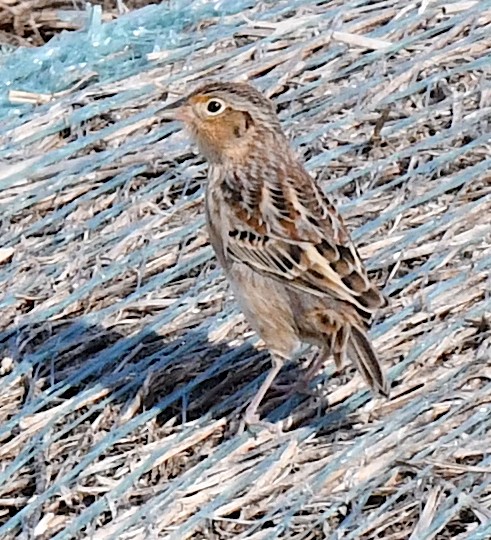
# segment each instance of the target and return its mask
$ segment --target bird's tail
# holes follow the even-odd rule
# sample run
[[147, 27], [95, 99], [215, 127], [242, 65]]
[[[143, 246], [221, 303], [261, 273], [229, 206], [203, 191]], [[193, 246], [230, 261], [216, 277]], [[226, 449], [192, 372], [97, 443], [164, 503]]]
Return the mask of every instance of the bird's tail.
[[348, 357], [354, 364], [370, 387], [375, 391], [383, 396], [388, 397], [390, 392], [390, 387], [380, 363], [365, 331], [355, 325], [351, 325], [347, 341], [346, 353]]

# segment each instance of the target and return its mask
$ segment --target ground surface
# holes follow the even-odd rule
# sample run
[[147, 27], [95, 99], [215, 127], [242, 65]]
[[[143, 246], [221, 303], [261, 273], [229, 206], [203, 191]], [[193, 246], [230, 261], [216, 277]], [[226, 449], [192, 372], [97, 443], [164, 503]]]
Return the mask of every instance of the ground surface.
[[[118, 16], [116, 9], [86, 12], [88, 30], [66, 33], [41, 47], [7, 52], [0, 56], [0, 115], [4, 117], [0, 138], [0, 343], [0, 538], [185, 539], [485, 539], [491, 537], [490, 377], [491, 157], [491, 2], [358, 1], [229, 3], [171, 2]], [[284, 435], [236, 433], [237, 420], [268, 368], [268, 358], [237, 310], [211, 252], [203, 226], [204, 165], [176, 124], [159, 124], [157, 110], [207, 76], [252, 81], [277, 102], [281, 119], [306, 166], [337, 199], [373, 274], [392, 299], [371, 333], [394, 385], [391, 400], [373, 399], [351, 368], [335, 374], [331, 363], [317, 379], [318, 397], [295, 396], [285, 402], [280, 392], [270, 391], [260, 413], [284, 425]], [[32, 23], [40, 35], [14, 15], [19, 32], [0, 19], [8, 43], [37, 45], [58, 31], [55, 23], [41, 31], [39, 4], [2, 1], [4, 13], [32, 6]], [[290, 366], [280, 377], [283, 384], [296, 378], [298, 366]]]
[[[85, 11], [86, 2], [78, 0], [0, 0], [0, 43], [28, 47], [43, 45], [54, 36], [65, 30], [71, 31], [83, 28], [85, 23], [83, 15]], [[131, 0], [124, 2], [115, 0], [91, 1], [92, 5], [102, 7], [104, 21], [110, 21], [129, 11], [151, 4], [158, 3], [147, 0]]]

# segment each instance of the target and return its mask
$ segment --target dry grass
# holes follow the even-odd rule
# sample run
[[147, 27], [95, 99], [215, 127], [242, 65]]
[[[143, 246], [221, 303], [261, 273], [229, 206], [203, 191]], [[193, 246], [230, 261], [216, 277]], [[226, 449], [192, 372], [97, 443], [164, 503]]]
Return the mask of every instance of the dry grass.
[[[86, 15], [85, 2], [77, 0], [0, 0], [0, 44], [6, 44], [16, 46], [38, 46], [42, 45], [61, 32], [66, 31], [78, 30], [84, 28], [87, 20]], [[103, 10], [103, 21], [111, 21], [133, 9], [137, 9], [149, 4], [158, 3], [147, 0], [131, 0], [119, 3], [115, 0], [92, 1], [91, 5], [100, 5]]]
[[[490, 435], [490, 314], [491, 220], [490, 132], [491, 6], [486, 2], [319, 2], [288, 11], [266, 3], [220, 19], [212, 16], [186, 26], [168, 50], [149, 51], [144, 64], [111, 83], [89, 68], [58, 94], [28, 92], [14, 85], [9, 95], [12, 105], [40, 104], [6, 120], [0, 137], [0, 199], [3, 241], [0, 256], [1, 393], [0, 398], [0, 534], [1, 538], [182, 539], [438, 539], [489, 538], [491, 534]], [[176, 125], [159, 125], [158, 110], [182, 91], [209, 76], [252, 80], [277, 102], [283, 122], [308, 167], [337, 198], [376, 279], [383, 284], [392, 301], [373, 330], [374, 341], [395, 382], [391, 400], [372, 399], [353, 370], [335, 374], [331, 364], [317, 381], [317, 395], [284, 399], [280, 391], [270, 391], [261, 412], [284, 425], [284, 434], [236, 434], [237, 420], [265, 372], [268, 359], [236, 308], [208, 245], [203, 226], [202, 196], [206, 169]], [[298, 374], [298, 366], [289, 366], [279, 381], [286, 383]], [[111, 61], [131, 63], [122, 50]]]

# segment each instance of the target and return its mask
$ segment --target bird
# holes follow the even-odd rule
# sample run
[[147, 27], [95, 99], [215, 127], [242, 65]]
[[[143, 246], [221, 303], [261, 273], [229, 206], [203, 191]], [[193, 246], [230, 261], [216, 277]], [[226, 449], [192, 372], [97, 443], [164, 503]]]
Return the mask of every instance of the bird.
[[334, 204], [296, 155], [282, 127], [273, 102], [248, 82], [212, 81], [203, 83], [188, 94], [163, 108], [161, 117], [182, 122], [208, 164], [208, 174], [205, 192], [206, 222], [211, 245], [245, 318], [262, 340], [271, 354], [271, 368], [242, 416], [246, 426], [270, 423], [261, 421], [258, 409], [284, 364], [299, 359], [306, 347], [317, 346], [321, 354], [307, 371], [309, 377], [319, 370], [327, 356], [334, 358], [336, 369], [342, 370], [347, 356], [375, 394], [388, 397], [390, 386], [367, 333], [378, 309], [387, 305], [387, 298], [370, 279], [342, 217]]

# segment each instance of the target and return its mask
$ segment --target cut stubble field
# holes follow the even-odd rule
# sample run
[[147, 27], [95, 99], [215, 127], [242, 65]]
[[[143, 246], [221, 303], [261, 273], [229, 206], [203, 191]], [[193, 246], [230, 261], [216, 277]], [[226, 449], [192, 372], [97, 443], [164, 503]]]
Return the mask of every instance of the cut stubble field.
[[[1, 54], [0, 215], [0, 538], [191, 539], [484, 539], [491, 537], [490, 431], [491, 281], [491, 2], [356, 1], [238, 3], [217, 9], [207, 2], [171, 2], [118, 14], [111, 6], [85, 13], [88, 28], [59, 34], [54, 24], [44, 33], [57, 36], [43, 46], [26, 30], [13, 45], [37, 45]], [[315, 395], [288, 397], [273, 388], [260, 408], [261, 415], [284, 425], [284, 434], [236, 432], [238, 419], [269, 368], [269, 356], [239, 313], [211, 250], [204, 227], [203, 196], [207, 168], [177, 124], [159, 122], [159, 112], [176, 97], [207, 79], [249, 80], [277, 103], [280, 119], [305, 166], [337, 202], [372, 275], [390, 298], [370, 334], [393, 384], [391, 399], [373, 398], [351, 366], [338, 374], [330, 361], [313, 383]], [[295, 381], [301, 366], [291, 364], [280, 374], [279, 385]], [[19, 9], [3, 0], [0, 9]]]

